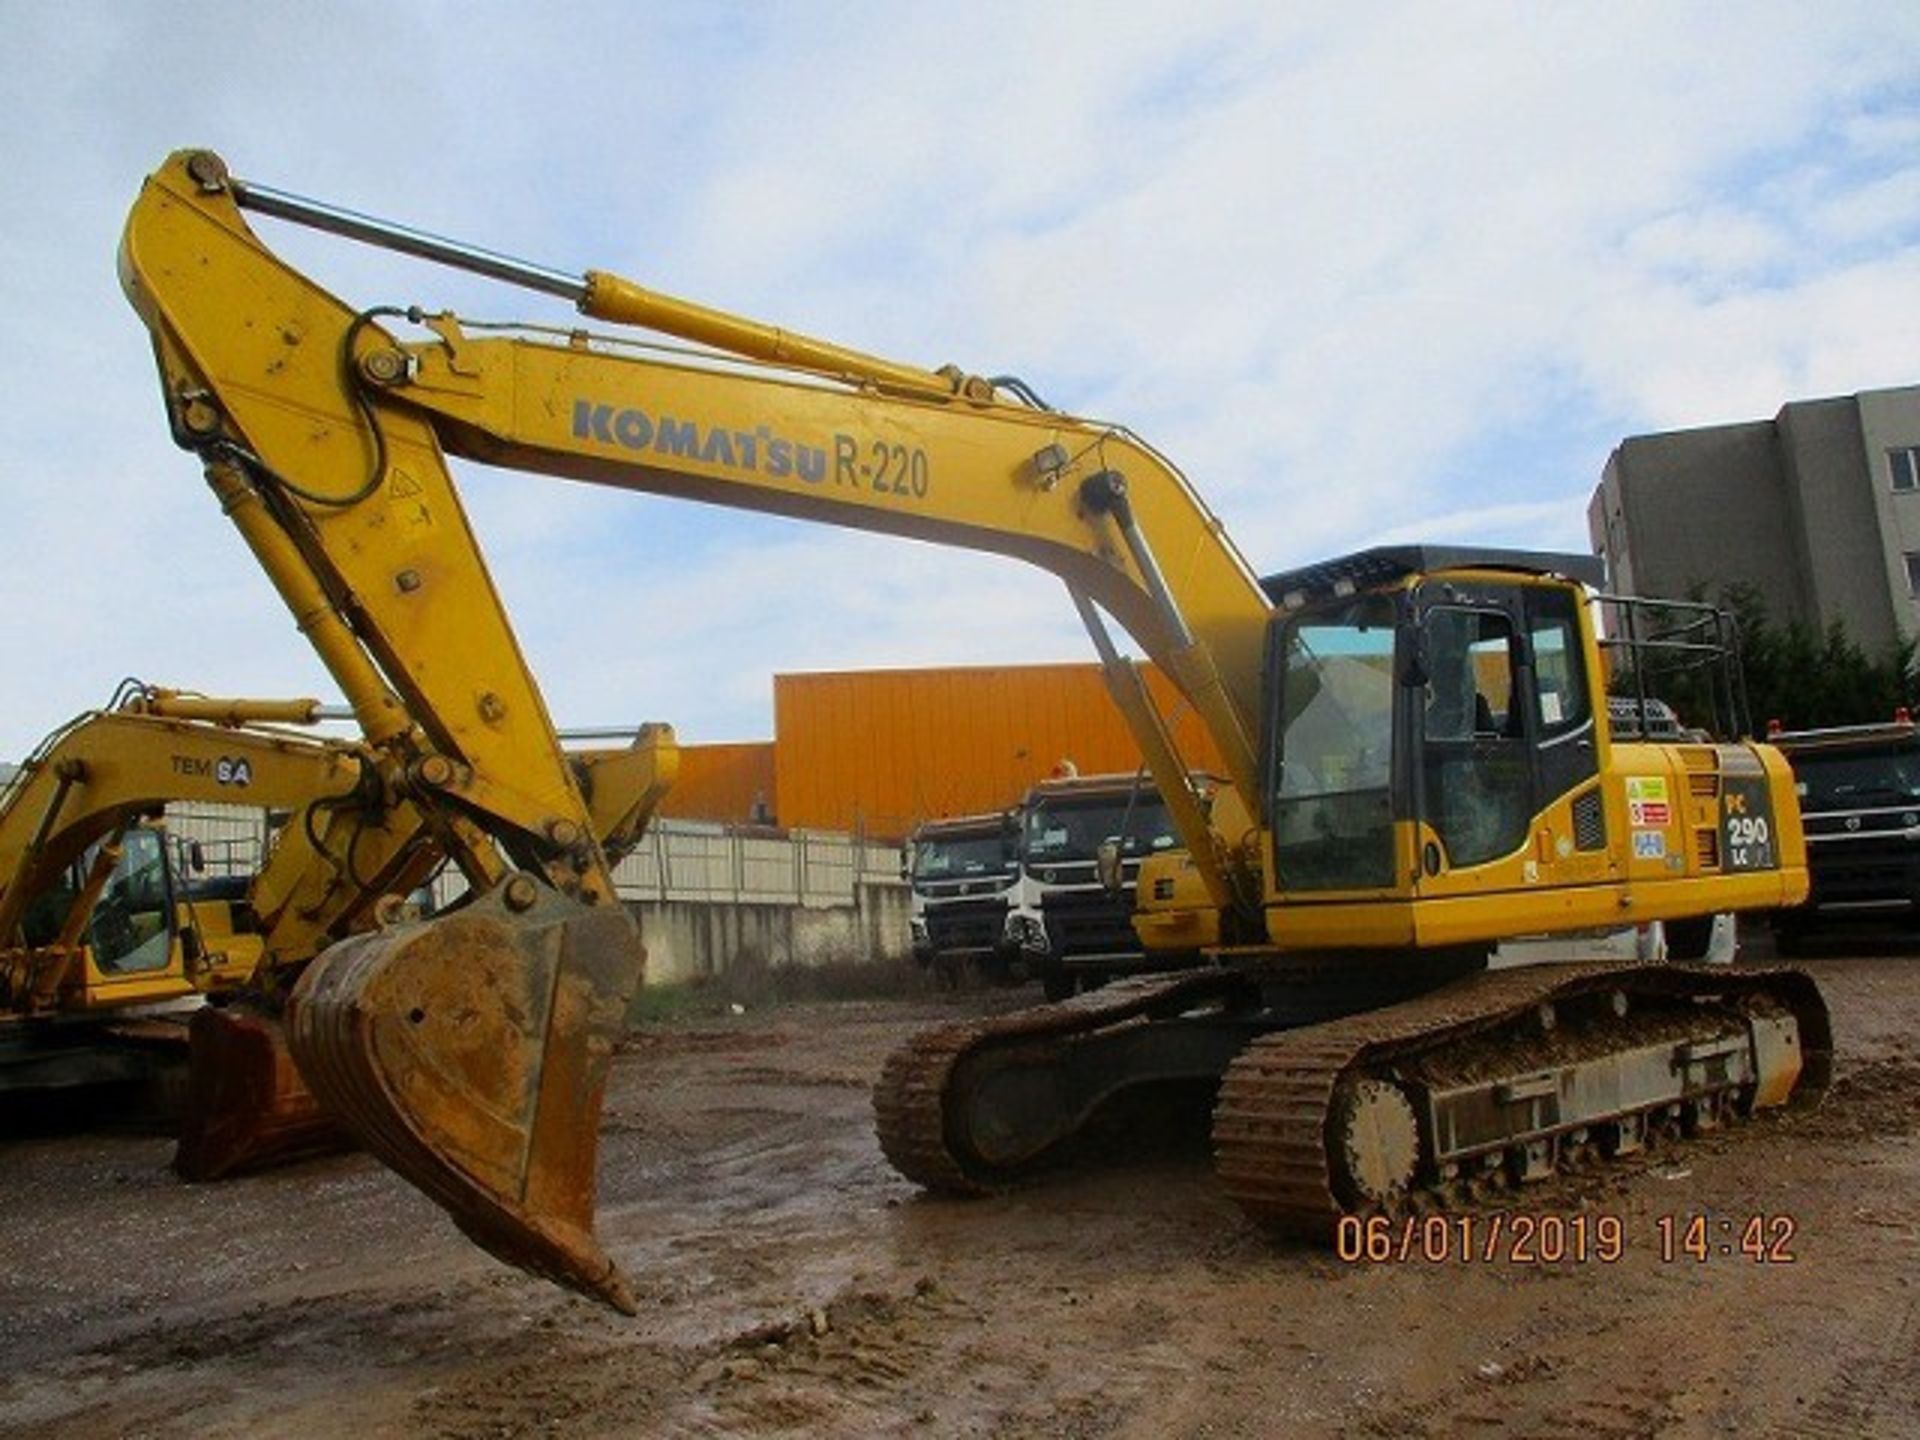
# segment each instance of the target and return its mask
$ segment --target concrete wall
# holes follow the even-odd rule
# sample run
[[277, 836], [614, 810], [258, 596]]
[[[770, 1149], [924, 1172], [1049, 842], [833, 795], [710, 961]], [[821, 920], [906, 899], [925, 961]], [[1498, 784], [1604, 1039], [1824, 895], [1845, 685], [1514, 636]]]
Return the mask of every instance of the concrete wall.
[[1794, 403], [1783, 407], [1777, 421], [1782, 461], [1797, 502], [1803, 545], [1804, 582], [1811, 594], [1813, 616], [1822, 628], [1838, 618], [1869, 653], [1877, 653], [1897, 642], [1898, 625], [1887, 580], [1887, 548], [1881, 536], [1877, 489], [1863, 452], [1857, 403], [1848, 398]]
[[1812, 616], [1811, 598], [1803, 585], [1797, 518], [1781, 467], [1771, 421], [1629, 438], [1611, 456], [1595, 506], [1603, 507], [1610, 522], [1601, 551], [1609, 560], [1610, 582], [1621, 592], [1661, 598], [1686, 598], [1697, 585], [1715, 590], [1732, 581], [1753, 585], [1767, 596], [1772, 613], [1783, 619]]
[[905, 960], [909, 955], [908, 890], [897, 882], [894, 886], [862, 885], [857, 904], [823, 907], [720, 901], [628, 901], [639, 920], [648, 955], [647, 984], [658, 985], [721, 977], [737, 969]]
[[1888, 589], [1901, 624], [1908, 634], [1920, 634], [1920, 603], [1909, 584], [1905, 556], [1920, 553], [1920, 491], [1894, 493], [1891, 488], [1890, 450], [1920, 447], [1920, 386], [1862, 393], [1858, 398], [1858, 415], [1862, 450], [1879, 510], [1879, 527], [1885, 540], [1885, 563]]

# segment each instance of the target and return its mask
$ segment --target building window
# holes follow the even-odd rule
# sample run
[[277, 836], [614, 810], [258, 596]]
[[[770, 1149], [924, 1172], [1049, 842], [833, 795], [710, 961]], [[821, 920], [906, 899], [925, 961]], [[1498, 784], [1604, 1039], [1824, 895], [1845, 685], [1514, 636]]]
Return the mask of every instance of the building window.
[[1908, 552], [1904, 555], [1906, 571], [1910, 593], [1920, 598], [1920, 552]]
[[1906, 447], [1888, 450], [1891, 489], [1895, 492], [1912, 492], [1920, 489], [1920, 447]]

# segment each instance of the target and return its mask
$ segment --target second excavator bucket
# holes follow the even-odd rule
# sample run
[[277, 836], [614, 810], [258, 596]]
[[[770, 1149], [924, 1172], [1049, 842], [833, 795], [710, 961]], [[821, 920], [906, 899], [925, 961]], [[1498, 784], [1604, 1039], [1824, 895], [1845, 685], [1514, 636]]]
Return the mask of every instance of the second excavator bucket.
[[[521, 879], [444, 916], [344, 941], [320, 955], [301, 978], [288, 1005], [288, 1040], [313, 1090], [364, 1146], [442, 1205], [470, 1238], [496, 1257], [633, 1314], [634, 1297], [593, 1233], [598, 1124], [608, 1066], [645, 959], [634, 920], [618, 905], [593, 907]], [[521, 909], [508, 904], [502, 892], [532, 902]]]
[[188, 1100], [173, 1163], [181, 1178], [192, 1181], [216, 1180], [349, 1147], [351, 1142], [310, 1091], [290, 1053], [281, 1020], [243, 1003], [223, 1007], [207, 1006], [196, 1012], [189, 1028]]

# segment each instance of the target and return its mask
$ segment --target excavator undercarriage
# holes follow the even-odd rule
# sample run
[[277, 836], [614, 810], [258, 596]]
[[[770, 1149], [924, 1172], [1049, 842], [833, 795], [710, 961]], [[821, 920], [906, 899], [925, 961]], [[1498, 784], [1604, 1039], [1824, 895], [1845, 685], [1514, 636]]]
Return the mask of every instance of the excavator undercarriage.
[[1386, 1214], [1482, 1204], [1518, 1184], [1638, 1151], [1654, 1136], [1709, 1130], [1769, 1107], [1816, 1102], [1830, 1078], [1832, 1039], [1826, 1008], [1810, 978], [1797, 970], [1621, 965], [1536, 966], [1466, 977], [1384, 1007], [1301, 1024], [1296, 996], [1283, 986], [1265, 993], [1247, 973], [1221, 969], [1126, 981], [1066, 1002], [926, 1031], [889, 1057], [874, 1099], [882, 1150], [907, 1177], [940, 1193], [982, 1194], [1010, 1188], [1046, 1168], [1105, 1102], [1140, 1087], [1176, 1081], [1217, 1083], [1212, 1142], [1221, 1184], [1251, 1218], [1275, 1231], [1326, 1239], [1342, 1214]]

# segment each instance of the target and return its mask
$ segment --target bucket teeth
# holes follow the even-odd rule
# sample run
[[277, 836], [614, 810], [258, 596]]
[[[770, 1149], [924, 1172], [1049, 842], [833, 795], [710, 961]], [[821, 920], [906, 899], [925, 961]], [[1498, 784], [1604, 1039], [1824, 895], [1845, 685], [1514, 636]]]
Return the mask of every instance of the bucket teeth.
[[632, 1314], [634, 1297], [593, 1233], [598, 1124], [610, 1055], [641, 973], [643, 954], [633, 920], [618, 906], [592, 907], [543, 888], [533, 907], [516, 913], [495, 892], [443, 917], [343, 941], [322, 954], [303, 975], [288, 1004], [288, 1036], [296, 1061], [321, 1100], [369, 1150], [445, 1208], [466, 1235], [496, 1257]]

